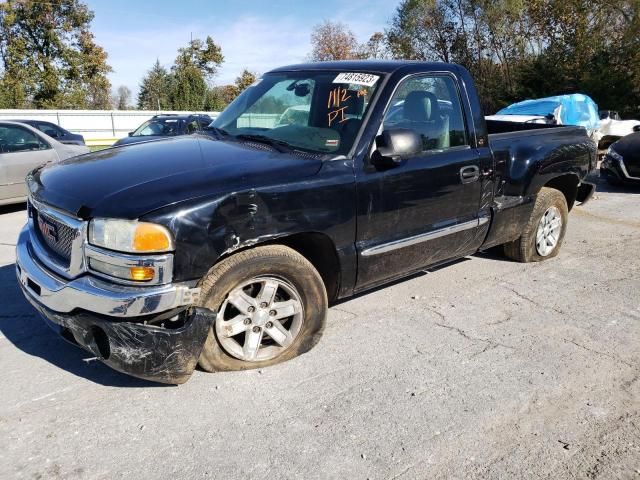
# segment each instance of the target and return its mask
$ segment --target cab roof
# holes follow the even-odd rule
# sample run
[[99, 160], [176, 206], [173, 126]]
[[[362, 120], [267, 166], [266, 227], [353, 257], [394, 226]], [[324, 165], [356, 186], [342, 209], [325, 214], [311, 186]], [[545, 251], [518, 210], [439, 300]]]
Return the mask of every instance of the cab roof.
[[313, 70], [316, 71], [337, 71], [372, 72], [387, 74], [392, 73], [404, 67], [413, 67], [427, 71], [432, 70], [441, 70], [456, 71], [457, 65], [440, 62], [429, 62], [409, 60], [343, 60], [338, 61], [314, 62], [290, 65], [277, 68], [266, 73]]

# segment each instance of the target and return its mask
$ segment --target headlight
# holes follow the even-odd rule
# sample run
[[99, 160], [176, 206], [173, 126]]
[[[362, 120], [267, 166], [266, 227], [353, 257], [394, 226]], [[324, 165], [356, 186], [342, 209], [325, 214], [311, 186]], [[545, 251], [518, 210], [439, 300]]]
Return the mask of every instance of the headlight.
[[611, 145], [607, 150], [606, 153], [608, 156], [618, 161], [622, 161], [623, 159], [622, 155], [615, 151]]
[[174, 242], [171, 234], [166, 227], [151, 223], [126, 220], [104, 219], [98, 219], [91, 220], [89, 227], [89, 243], [93, 245], [116, 251], [132, 253], [155, 253], [166, 252], [174, 250]]

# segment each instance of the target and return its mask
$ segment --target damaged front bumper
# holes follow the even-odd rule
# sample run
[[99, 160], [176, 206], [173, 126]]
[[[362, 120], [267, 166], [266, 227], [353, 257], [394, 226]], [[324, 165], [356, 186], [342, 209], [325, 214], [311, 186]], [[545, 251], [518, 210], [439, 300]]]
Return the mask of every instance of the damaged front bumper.
[[39, 263], [31, 247], [29, 229], [25, 228], [20, 235], [16, 249], [16, 272], [22, 291], [27, 299], [64, 338], [82, 347], [116, 370], [141, 378], [164, 383], [177, 384], [186, 382], [195, 368], [215, 314], [207, 309], [193, 307], [199, 291], [186, 285], [177, 284], [143, 287], [117, 285], [87, 274], [71, 280], [61, 278]]

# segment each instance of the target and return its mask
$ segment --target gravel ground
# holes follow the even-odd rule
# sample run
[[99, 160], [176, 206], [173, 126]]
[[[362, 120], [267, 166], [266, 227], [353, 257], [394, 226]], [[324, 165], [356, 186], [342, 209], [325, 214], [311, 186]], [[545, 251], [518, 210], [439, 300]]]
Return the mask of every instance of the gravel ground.
[[612, 189], [599, 184], [600, 191], [591, 203], [574, 209], [562, 253], [558, 258], [538, 264], [515, 264], [495, 254], [481, 254], [331, 307], [326, 333], [317, 348], [293, 361], [260, 371], [211, 374], [197, 371], [188, 383], [178, 387], [156, 385], [116, 373], [54, 335], [33, 312], [19, 292], [14, 275], [14, 242], [26, 214], [21, 208], [0, 209], [0, 370], [0, 478], [151, 478], [156, 479], [235, 478], [376, 479], [451, 478], [640, 478], [640, 278], [640, 189]]

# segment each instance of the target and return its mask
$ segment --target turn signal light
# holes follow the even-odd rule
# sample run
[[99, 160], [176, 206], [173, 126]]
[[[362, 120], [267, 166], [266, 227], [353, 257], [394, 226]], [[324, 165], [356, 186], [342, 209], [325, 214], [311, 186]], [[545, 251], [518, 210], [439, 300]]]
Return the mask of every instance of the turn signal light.
[[152, 252], [167, 251], [171, 249], [171, 240], [166, 229], [161, 226], [148, 223], [139, 223], [136, 227], [133, 242], [133, 247], [135, 251], [144, 252]]
[[130, 267], [130, 279], [137, 281], [148, 281], [153, 279], [155, 275], [155, 270], [151, 267], [141, 267]]

